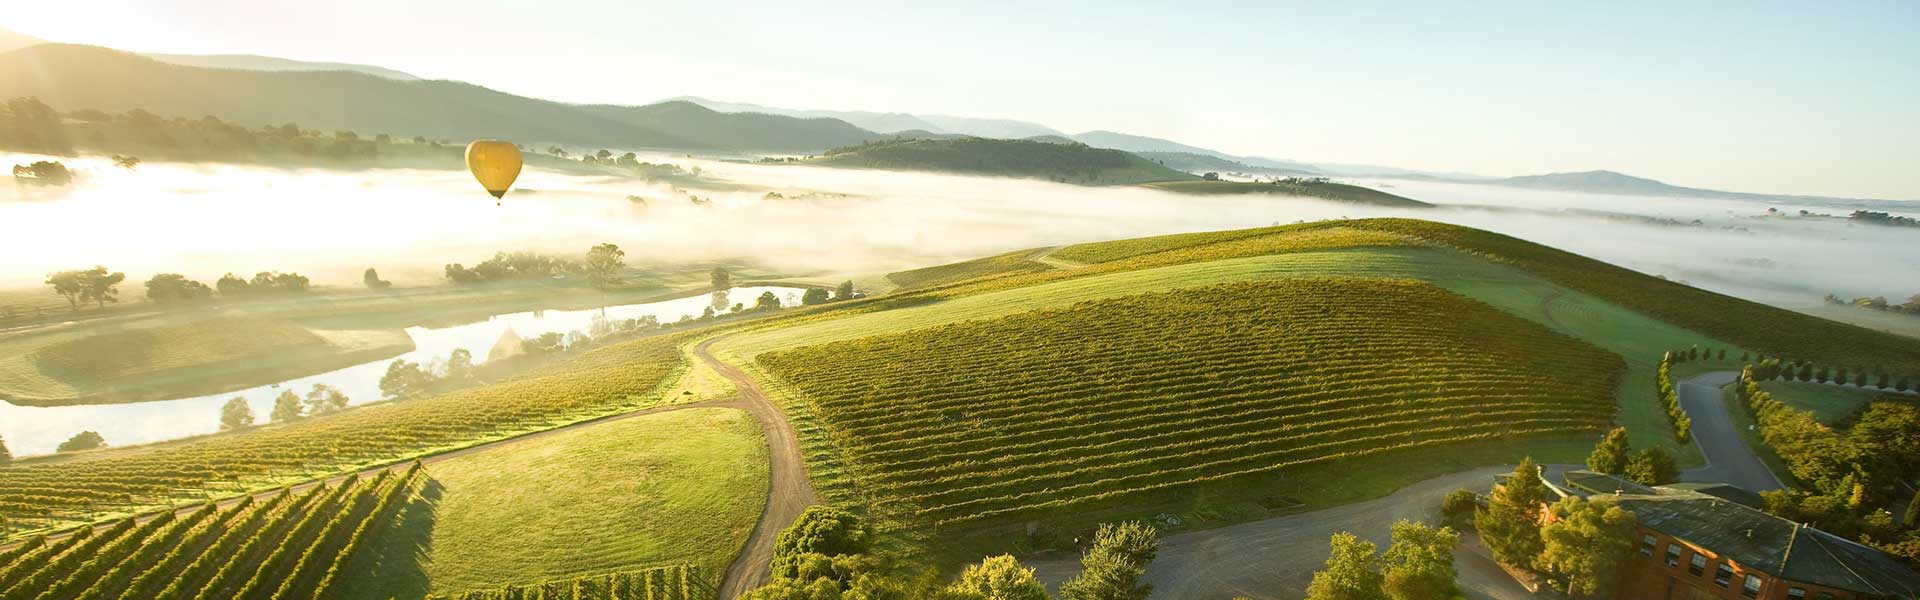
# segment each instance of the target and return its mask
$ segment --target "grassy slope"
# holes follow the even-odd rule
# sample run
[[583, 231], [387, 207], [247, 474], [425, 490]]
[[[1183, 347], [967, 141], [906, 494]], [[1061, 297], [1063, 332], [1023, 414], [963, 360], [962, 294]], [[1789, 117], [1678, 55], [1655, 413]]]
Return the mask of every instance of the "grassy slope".
[[600, 424], [540, 440], [501, 447], [430, 465], [426, 490], [400, 511], [400, 523], [378, 536], [359, 558], [342, 597], [376, 599], [437, 594], [682, 563], [697, 565], [710, 573], [720, 573], [738, 552], [757, 519], [766, 492], [768, 467], [765, 444], [756, 422], [745, 412], [729, 409], [691, 409]]
[[1026, 260], [1033, 250], [1020, 250], [1014, 252], [954, 263], [898, 272], [890, 273], [885, 277], [900, 290], [924, 288], [999, 275], [1052, 270], [1050, 266]]
[[1868, 403], [1880, 397], [1883, 393], [1876, 391], [1835, 385], [1805, 382], [1770, 381], [1761, 383], [1760, 387], [1791, 408], [1810, 411], [1818, 422], [1831, 425], [1853, 414]]
[[1330, 182], [1326, 183], [1291, 185], [1286, 184], [1199, 180], [1201, 181], [1171, 181], [1142, 183], [1142, 187], [1178, 193], [1203, 195], [1246, 194], [1274, 194], [1311, 197], [1340, 202], [1393, 207], [1422, 208], [1433, 206], [1424, 202], [1365, 187]]

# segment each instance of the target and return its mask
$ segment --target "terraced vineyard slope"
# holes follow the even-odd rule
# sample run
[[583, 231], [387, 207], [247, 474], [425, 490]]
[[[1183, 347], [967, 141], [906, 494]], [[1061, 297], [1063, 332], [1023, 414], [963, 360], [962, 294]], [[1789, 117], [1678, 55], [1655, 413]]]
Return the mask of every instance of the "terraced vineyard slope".
[[1397, 450], [1498, 438], [1599, 431], [1614, 419], [1613, 391], [1623, 365], [1616, 355], [1428, 284], [1390, 279], [1303, 278], [1179, 289], [765, 354], [758, 361], [801, 393], [843, 449], [875, 509], [913, 523], [985, 525], [1040, 511], [1072, 509], [1128, 496]]
[[29, 550], [0, 565], [0, 597], [6, 600], [201, 599], [245, 599], [278, 600], [330, 598], [342, 580], [342, 568], [373, 530], [384, 527], [401, 499], [414, 491], [419, 471], [418, 464], [402, 472], [385, 471], [370, 479], [351, 478], [336, 487], [316, 486], [304, 493], [286, 492], [257, 503], [251, 497], [224, 509], [209, 505], [182, 518], [170, 512], [140, 524], [129, 520], [50, 543], [29, 543]]
[[0, 470], [0, 515], [11, 521], [15, 531], [57, 528], [91, 521], [99, 515], [133, 514], [213, 495], [235, 495], [319, 476], [372, 466], [652, 405], [663, 382], [685, 363], [677, 348], [684, 335], [661, 335], [601, 348], [519, 379], [429, 398], [376, 404], [322, 417], [156, 446], [116, 449], [45, 464], [20, 464]]

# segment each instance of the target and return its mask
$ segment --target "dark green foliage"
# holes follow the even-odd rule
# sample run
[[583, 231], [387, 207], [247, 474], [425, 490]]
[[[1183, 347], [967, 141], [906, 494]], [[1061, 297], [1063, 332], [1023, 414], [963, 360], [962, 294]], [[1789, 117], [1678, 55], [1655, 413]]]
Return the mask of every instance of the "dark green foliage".
[[1474, 523], [1484, 542], [1498, 560], [1509, 565], [1529, 566], [1544, 548], [1540, 532], [1540, 511], [1547, 497], [1545, 486], [1539, 478], [1539, 466], [1528, 457], [1491, 494], [1487, 508], [1477, 513]]
[[1381, 568], [1384, 595], [1391, 600], [1443, 600], [1456, 598], [1460, 594], [1456, 581], [1454, 554], [1459, 544], [1459, 535], [1449, 528], [1428, 526], [1414, 521], [1400, 520], [1392, 526], [1392, 543], [1383, 555], [1384, 562]]
[[1468, 490], [1456, 490], [1446, 495], [1443, 500], [1441, 510], [1447, 525], [1458, 530], [1464, 530], [1472, 527], [1475, 513], [1479, 508], [1479, 496], [1473, 492]]
[[860, 554], [865, 553], [871, 544], [871, 533], [858, 516], [845, 510], [823, 505], [816, 505], [807, 508], [794, 524], [780, 533], [776, 538], [774, 571], [777, 575], [794, 569], [782, 567], [780, 557], [794, 557], [806, 554], [817, 554], [826, 556]]
[[831, 298], [829, 290], [821, 288], [809, 288], [802, 294], [802, 304], [807, 306], [822, 304], [829, 302]]
[[101, 448], [107, 445], [104, 439], [99, 433], [92, 431], [82, 431], [57, 446], [56, 452], [68, 452], [89, 450]]
[[1082, 557], [1082, 573], [1061, 585], [1061, 596], [1067, 600], [1145, 600], [1151, 592], [1151, 585], [1140, 581], [1147, 566], [1156, 557], [1159, 540], [1158, 531], [1150, 526], [1135, 522], [1102, 525], [1096, 533], [1093, 546]]
[[[1691, 439], [1691, 420], [1679, 403], [1677, 383], [1671, 376], [1671, 366], [1686, 353], [1669, 352], [1663, 358], [1657, 369], [1656, 383], [1658, 396], [1664, 408], [1670, 424], [1673, 427], [1676, 441], [1683, 444], [1689, 443]], [[1621, 448], [1624, 454], [1624, 444]]]
[[1630, 480], [1646, 485], [1662, 485], [1675, 482], [1680, 477], [1676, 462], [1672, 454], [1662, 447], [1654, 446], [1642, 450], [1632, 456], [1623, 474]]
[[1585, 501], [1576, 496], [1570, 496], [1554, 504], [1552, 510], [1559, 519], [1542, 529], [1544, 545], [1536, 561], [1536, 566], [1563, 579], [1566, 583], [1566, 591], [1571, 597], [1601, 595], [1617, 580], [1619, 572], [1631, 557], [1636, 537], [1636, 516], [1606, 500]]
[[1624, 427], [1611, 429], [1595, 447], [1586, 460], [1588, 468], [1597, 472], [1617, 475], [1625, 473], [1630, 458], [1628, 434]]
[[1374, 543], [1359, 539], [1351, 533], [1342, 532], [1332, 536], [1329, 555], [1324, 569], [1315, 573], [1307, 590], [1307, 600], [1385, 600], [1384, 579], [1380, 571], [1380, 561]]
[[838, 285], [834, 294], [833, 300], [838, 301], [852, 299], [855, 292], [853, 281], [847, 280]]
[[145, 284], [147, 297], [157, 303], [190, 303], [207, 301], [212, 297], [213, 289], [201, 282], [190, 280], [179, 274], [158, 274], [149, 279]]

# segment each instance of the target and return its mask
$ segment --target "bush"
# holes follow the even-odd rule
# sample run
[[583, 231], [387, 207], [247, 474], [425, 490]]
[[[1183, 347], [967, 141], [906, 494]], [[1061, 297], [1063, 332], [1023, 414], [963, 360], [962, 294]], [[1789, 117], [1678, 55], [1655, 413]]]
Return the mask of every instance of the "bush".
[[1462, 489], [1451, 492], [1443, 498], [1441, 510], [1446, 524], [1458, 530], [1471, 529], [1474, 514], [1478, 509], [1478, 495], [1471, 491]]

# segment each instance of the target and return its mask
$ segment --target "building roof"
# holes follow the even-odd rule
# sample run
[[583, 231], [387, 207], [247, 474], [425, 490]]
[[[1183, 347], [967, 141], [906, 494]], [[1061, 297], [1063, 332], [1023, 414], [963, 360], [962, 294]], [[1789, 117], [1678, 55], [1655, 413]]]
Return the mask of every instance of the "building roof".
[[1692, 543], [1747, 567], [1789, 580], [1857, 592], [1911, 599], [1920, 598], [1920, 576], [1882, 552], [1799, 523], [1787, 520], [1707, 491], [1729, 494], [1724, 485], [1647, 487], [1604, 474], [1576, 470], [1565, 475], [1569, 486], [1591, 498], [1611, 500], [1637, 516], [1640, 525]]
[[1721, 483], [1704, 483], [1685, 482], [1665, 485], [1660, 487], [1698, 492], [1738, 503], [1754, 509], [1765, 510], [1765, 501], [1760, 495], [1733, 485]]

